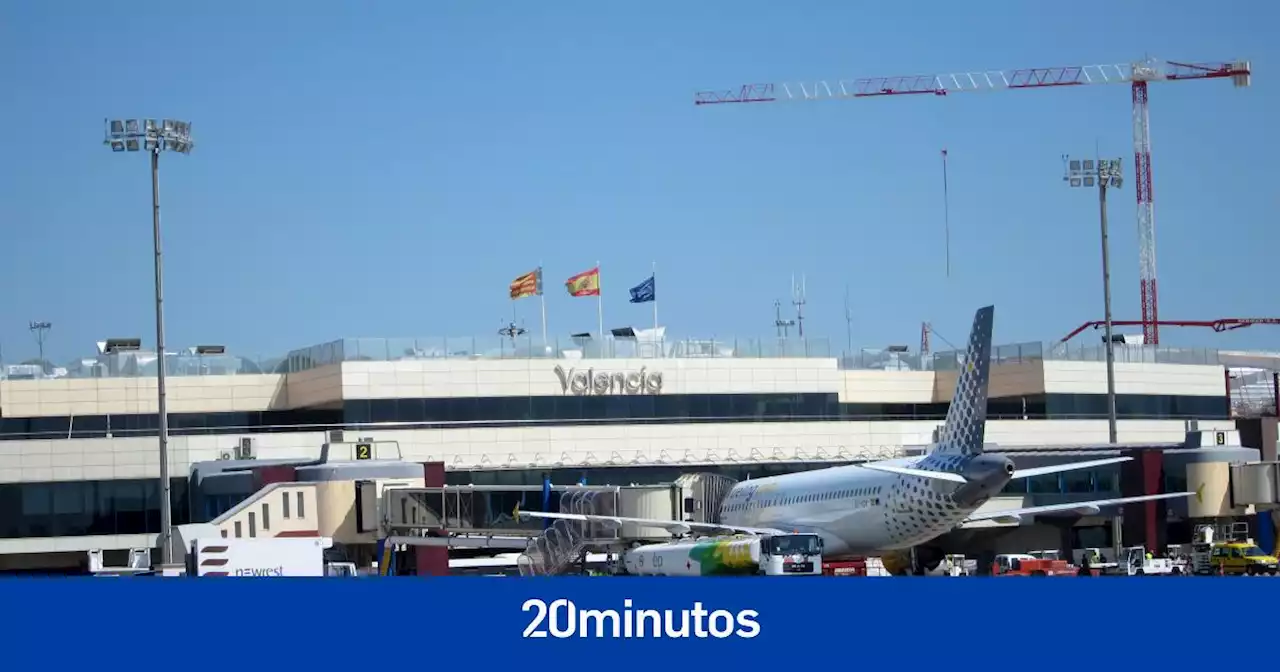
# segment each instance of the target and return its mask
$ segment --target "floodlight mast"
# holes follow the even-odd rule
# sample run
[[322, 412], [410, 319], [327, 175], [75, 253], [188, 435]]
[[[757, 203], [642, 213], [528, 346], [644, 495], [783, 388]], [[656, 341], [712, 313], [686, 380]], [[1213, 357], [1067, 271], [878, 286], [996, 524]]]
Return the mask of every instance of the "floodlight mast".
[[1099, 199], [1104, 299], [1104, 313], [1109, 443], [1118, 444], [1118, 437], [1114, 361], [1114, 342], [1112, 317], [1109, 258], [1109, 238], [1107, 212], [1107, 187], [1120, 188], [1123, 181], [1121, 160], [1089, 159], [1081, 160], [1071, 159], [1064, 155], [1063, 160], [1068, 165], [1063, 180], [1071, 187], [1097, 188]]
[[47, 333], [52, 327], [52, 323], [48, 321], [31, 321], [29, 324], [29, 330], [34, 334], [37, 341], [38, 350], [38, 354], [41, 370], [41, 374], [45, 375], [49, 373], [49, 367], [45, 359], [45, 355], [44, 346]]
[[159, 156], [162, 150], [188, 154], [193, 147], [189, 122], [170, 119], [159, 121], [152, 119], [115, 119], [105, 121], [106, 131], [104, 142], [114, 152], [135, 152], [141, 149], [150, 154], [152, 198], [152, 213], [155, 289], [156, 352], [157, 356], [157, 398], [160, 498], [160, 530], [158, 539], [163, 565], [173, 564], [172, 536], [171, 495], [168, 453], [168, 424], [167, 415], [165, 337], [163, 303], [163, 266], [161, 236], [159, 194]]

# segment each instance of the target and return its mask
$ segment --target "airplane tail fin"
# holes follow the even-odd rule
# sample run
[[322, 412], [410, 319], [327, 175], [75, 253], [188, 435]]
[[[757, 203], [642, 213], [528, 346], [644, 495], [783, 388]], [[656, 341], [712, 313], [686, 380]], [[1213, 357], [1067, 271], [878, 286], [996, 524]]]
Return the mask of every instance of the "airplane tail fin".
[[955, 392], [939, 435], [934, 452], [942, 454], [973, 456], [983, 453], [993, 330], [994, 306], [987, 306], [978, 310], [975, 315], [966, 352], [958, 363], [959, 371]]

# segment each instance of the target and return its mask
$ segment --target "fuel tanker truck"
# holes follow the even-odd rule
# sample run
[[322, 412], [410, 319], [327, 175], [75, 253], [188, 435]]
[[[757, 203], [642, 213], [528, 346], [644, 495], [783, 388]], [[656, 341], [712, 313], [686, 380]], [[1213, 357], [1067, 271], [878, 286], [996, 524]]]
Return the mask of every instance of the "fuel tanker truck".
[[625, 552], [622, 558], [622, 573], [629, 575], [650, 576], [708, 576], [741, 575], [814, 576], [822, 574], [823, 545], [820, 536], [809, 534], [793, 534], [767, 536], [743, 535], [704, 537], [636, 547]]

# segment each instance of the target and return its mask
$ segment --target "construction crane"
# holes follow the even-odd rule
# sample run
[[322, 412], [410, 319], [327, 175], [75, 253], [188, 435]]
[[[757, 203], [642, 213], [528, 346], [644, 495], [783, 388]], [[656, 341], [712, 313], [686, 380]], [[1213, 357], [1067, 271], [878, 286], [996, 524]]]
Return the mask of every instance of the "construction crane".
[[[1215, 332], [1222, 332], [1244, 328], [1255, 325], [1280, 325], [1280, 318], [1224, 318], [1215, 320], [1187, 321], [1189, 320], [1175, 321], [1167, 320], [1159, 321], [1159, 325], [1175, 327], [1195, 327], [1210, 328]], [[1062, 338], [1058, 343], [1065, 343], [1087, 329], [1092, 328], [1096, 329], [1104, 325], [1105, 321], [1091, 321], [1083, 324]], [[1113, 320], [1111, 324], [1115, 326], [1145, 326], [1144, 322], [1131, 320], [1125, 321], [1117, 321]]]
[[747, 84], [735, 89], [699, 92], [695, 94], [695, 105], [855, 99], [886, 96], [915, 95], [945, 96], [958, 93], [1076, 86], [1094, 84], [1130, 84], [1132, 93], [1132, 116], [1139, 245], [1142, 321], [1144, 341], [1149, 344], [1159, 344], [1159, 322], [1156, 273], [1154, 209], [1148, 91], [1148, 82], [1230, 78], [1237, 88], [1250, 86], [1252, 65], [1247, 61], [1191, 63], [1149, 59], [1129, 64], [1036, 68], [929, 75], [915, 75], [804, 82]]

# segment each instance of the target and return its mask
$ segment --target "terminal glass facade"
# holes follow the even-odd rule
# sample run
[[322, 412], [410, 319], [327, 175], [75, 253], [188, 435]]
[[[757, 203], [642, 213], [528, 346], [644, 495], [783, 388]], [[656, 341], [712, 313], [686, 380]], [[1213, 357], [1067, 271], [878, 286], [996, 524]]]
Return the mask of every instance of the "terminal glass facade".
[[[547, 470], [505, 469], [445, 472], [448, 485], [540, 485], [546, 475], [554, 485], [568, 485], [584, 482], [589, 485], [641, 484], [650, 485], [673, 482], [682, 475], [692, 472], [718, 474], [740, 481], [851, 464], [853, 462], [780, 462], [748, 464], [645, 466], [626, 467], [560, 468]], [[1011, 481], [1001, 494], [1064, 495], [1094, 493], [1113, 495], [1120, 491], [1118, 464], [1098, 468]], [[1167, 485], [1171, 488], [1178, 485], [1178, 478], [1169, 477]], [[1185, 476], [1180, 482], [1185, 486]]]
[[[122, 479], [105, 481], [80, 481], [0, 484], [0, 538], [19, 538], [158, 533], [160, 529], [159, 486], [157, 479]], [[171, 507], [174, 525], [186, 524], [188, 520], [187, 493], [187, 478], [173, 478], [171, 482]]]
[[[798, 394], [724, 394], [430, 398], [347, 400], [341, 409], [170, 414], [170, 432], [175, 435], [220, 434], [345, 429], [385, 423], [398, 423], [401, 428], [440, 428], [460, 423], [484, 427], [618, 423], [643, 423], [922, 420], [943, 420], [948, 403], [910, 404], [840, 403], [836, 393], [802, 393]], [[0, 440], [23, 440], [43, 438], [101, 438], [109, 436], [154, 436], [158, 430], [156, 414], [117, 415], [0, 418]], [[990, 419], [1068, 419], [1106, 417], [1106, 395], [1046, 394], [989, 400]], [[1163, 395], [1117, 395], [1117, 415], [1123, 419], [1226, 419], [1229, 413], [1227, 398]]]
[[[353, 424], [398, 422], [435, 424], [452, 422], [491, 423], [496, 425], [533, 423], [568, 424], [611, 422], [745, 422], [811, 420], [941, 420], [945, 417], [949, 403], [909, 404], [841, 403], [836, 393], [801, 393], [797, 394], [724, 394], [571, 396], [350, 400], [344, 403], [344, 421]], [[1107, 417], [1106, 395], [1049, 394], [990, 400], [988, 407], [990, 419], [1067, 419]], [[1117, 395], [1117, 416], [1127, 419], [1226, 419], [1228, 411], [1226, 397], [1193, 397], [1166, 395]]]
[[[252, 412], [168, 413], [170, 435], [189, 435], [302, 431], [310, 429], [340, 428], [342, 423], [341, 411], [303, 410]], [[0, 440], [24, 440], [39, 439], [156, 436], [158, 432], [158, 414], [115, 414], [111, 415], [92, 415], [33, 417], [0, 417]]]

